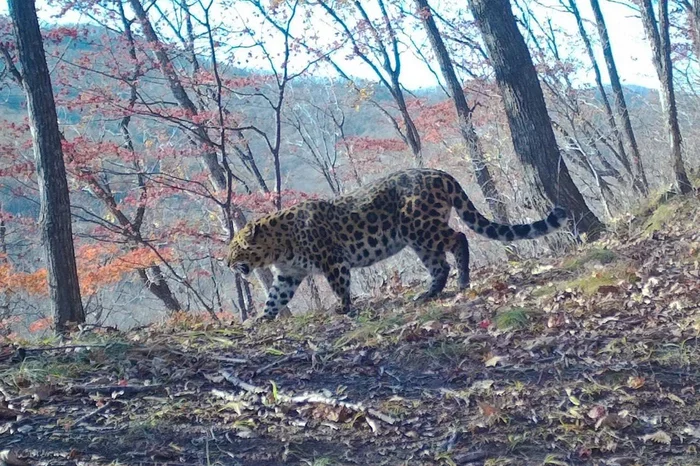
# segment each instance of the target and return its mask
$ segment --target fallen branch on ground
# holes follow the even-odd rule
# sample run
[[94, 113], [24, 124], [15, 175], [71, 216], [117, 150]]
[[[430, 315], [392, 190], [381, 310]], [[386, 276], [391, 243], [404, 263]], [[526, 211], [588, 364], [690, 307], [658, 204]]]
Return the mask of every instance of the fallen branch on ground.
[[[283, 394], [278, 389], [276, 398], [278, 402], [286, 403], [299, 404], [314, 403], [323, 404], [335, 407], [342, 407], [351, 411], [361, 413], [368, 417], [376, 418], [390, 425], [396, 424], [397, 420], [373, 408], [364, 407], [361, 403], [356, 403], [340, 400], [317, 393], [307, 393], [300, 395], [291, 396]], [[236, 376], [227, 371], [223, 370], [219, 372], [226, 380], [235, 386], [242, 389], [247, 392], [259, 395], [268, 391], [265, 388], [247, 383]], [[213, 395], [227, 399], [226, 393], [219, 390], [212, 390]]]
[[267, 391], [263, 388], [245, 382], [239, 378], [227, 371], [222, 370], [220, 373], [225, 379], [233, 385], [253, 394], [259, 394], [264, 393]]
[[118, 385], [104, 386], [74, 385], [65, 387], [65, 391], [92, 392], [100, 392], [105, 393], [110, 392], [122, 392], [125, 394], [134, 394], [154, 391], [158, 391], [164, 388], [160, 383], [155, 385], [141, 386], [124, 386]]
[[98, 414], [108, 409], [111, 405], [111, 401], [108, 401], [108, 402], [96, 409], [86, 414], [79, 418], [72, 424], [73, 426], [77, 425]]

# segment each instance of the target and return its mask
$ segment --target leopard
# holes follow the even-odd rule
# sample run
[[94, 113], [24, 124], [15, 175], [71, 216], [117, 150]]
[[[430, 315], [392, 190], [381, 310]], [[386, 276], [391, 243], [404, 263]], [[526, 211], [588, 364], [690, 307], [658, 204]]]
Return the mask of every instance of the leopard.
[[430, 275], [429, 288], [417, 297], [416, 301], [428, 301], [441, 294], [446, 285], [450, 271], [446, 253], [452, 253], [458, 271], [457, 278], [459, 289], [464, 290], [470, 286], [470, 254], [467, 236], [449, 225], [452, 207], [466, 225], [478, 234], [494, 240], [507, 241], [538, 238], [558, 230], [567, 224], [569, 214], [564, 208], [555, 206], [545, 218], [531, 223], [507, 225], [493, 222], [479, 212], [458, 181], [446, 171], [426, 168], [414, 168], [394, 172], [347, 193], [330, 199], [308, 199], [246, 223], [231, 239], [225, 261], [226, 266], [246, 276], [254, 269], [272, 266], [273, 282], [269, 288], [262, 319], [272, 320], [287, 306], [305, 277], [322, 273], [340, 302], [335, 312], [353, 315], [350, 287], [352, 269], [371, 266], [398, 253], [407, 247], [413, 250]]

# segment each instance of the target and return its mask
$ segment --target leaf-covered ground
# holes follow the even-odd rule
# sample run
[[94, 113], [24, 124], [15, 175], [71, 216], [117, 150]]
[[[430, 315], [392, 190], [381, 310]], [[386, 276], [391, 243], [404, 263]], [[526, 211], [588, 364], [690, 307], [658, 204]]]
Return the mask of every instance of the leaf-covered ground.
[[96, 465], [108, 464], [305, 465], [684, 465], [699, 464], [700, 422], [700, 260], [699, 204], [696, 199], [673, 199], [625, 227], [629, 232], [586, 246], [571, 255], [473, 271], [472, 290], [417, 307], [410, 298], [421, 289], [387, 289], [384, 301], [364, 303], [359, 319], [316, 313], [250, 328], [232, 326], [222, 330], [201, 323], [182, 321], [126, 334], [93, 332], [74, 339], [72, 348], [52, 349], [37, 347], [5, 356], [0, 363], [0, 382], [6, 401], [0, 405], [0, 448], [7, 464]]

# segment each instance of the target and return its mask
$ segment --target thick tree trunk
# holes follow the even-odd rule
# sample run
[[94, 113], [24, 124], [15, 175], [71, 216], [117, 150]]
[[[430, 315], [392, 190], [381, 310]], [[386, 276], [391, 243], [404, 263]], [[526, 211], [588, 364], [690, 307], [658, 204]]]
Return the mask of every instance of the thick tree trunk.
[[496, 221], [503, 223], [509, 223], [506, 205], [497, 189], [488, 167], [477, 135], [473, 124], [472, 113], [451, 61], [448, 51], [438, 29], [427, 0], [414, 0], [420, 16], [437, 59], [444, 78], [450, 90], [457, 114], [461, 134], [468, 149], [477, 181], [487, 201]]
[[33, 141], [41, 204], [40, 221], [47, 264], [50, 300], [56, 331], [63, 334], [67, 329], [68, 323], [85, 323], [85, 313], [82, 305], [73, 242], [69, 193], [53, 93], [36, 12], [34, 0], [10, 0], [9, 4], [22, 72], [22, 80], [27, 98], [30, 124]]
[[621, 83], [614, 58], [605, 21], [598, 0], [589, 0], [593, 11], [610, 80], [616, 109], [619, 117], [622, 122], [624, 131], [629, 143], [635, 174], [635, 189], [644, 194], [648, 193], [648, 182], [645, 173], [639, 149], [630, 119], [628, 110]]
[[562, 205], [574, 215], [577, 228], [593, 237], [605, 228], [603, 224], [587, 206], [583, 197], [574, 183], [559, 151], [535, 68], [523, 37], [518, 29], [509, 0], [470, 0], [471, 9], [482, 34], [505, 105], [515, 151], [523, 164], [526, 178], [543, 198]]
[[640, 10], [645, 31], [651, 45], [654, 65], [661, 85], [661, 100], [671, 147], [671, 157], [677, 188], [683, 195], [692, 191], [692, 186], [686, 172], [682, 157], [682, 138], [679, 125], [673, 80], [673, 72], [671, 58], [671, 47], [669, 30], [668, 7], [668, 0], [658, 0], [658, 25], [653, 9], [651, 0], [642, 0]]

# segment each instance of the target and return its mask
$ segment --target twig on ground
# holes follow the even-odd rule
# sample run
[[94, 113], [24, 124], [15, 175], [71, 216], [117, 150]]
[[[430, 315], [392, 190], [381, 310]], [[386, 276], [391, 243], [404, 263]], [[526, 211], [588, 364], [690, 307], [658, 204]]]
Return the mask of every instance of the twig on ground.
[[75, 391], [88, 393], [91, 392], [100, 392], [104, 393], [111, 392], [124, 392], [124, 394], [134, 394], [162, 390], [164, 387], [160, 383], [155, 385], [141, 386], [119, 386], [121, 385], [103, 386], [76, 385], [65, 387], [65, 391]]
[[[355, 412], [359, 412], [378, 419], [388, 424], [393, 425], [397, 423], [396, 419], [373, 408], [368, 408], [359, 403], [354, 403], [335, 399], [319, 393], [306, 393], [301, 395], [291, 396], [286, 395], [278, 391], [277, 400], [283, 403], [303, 404], [308, 403], [316, 403], [342, 407]], [[258, 394], [265, 393], [267, 390], [262, 387], [250, 384], [244, 381], [227, 371], [220, 371], [221, 375], [229, 382], [235, 386], [244, 390], [250, 393]], [[218, 391], [214, 395], [226, 398], [225, 392]]]
[[258, 394], [267, 392], [264, 388], [253, 385], [246, 382], [235, 376], [227, 371], [223, 370], [219, 372], [229, 383], [250, 393]]
[[294, 353], [272, 362], [256, 370], [252, 375], [257, 376], [276, 366], [281, 365], [292, 360], [303, 359], [307, 359], [309, 356], [305, 353], [299, 350]]
[[397, 422], [394, 418], [379, 411], [373, 408], [368, 408], [359, 403], [353, 403], [335, 399], [318, 393], [309, 393], [292, 397], [287, 397], [289, 401], [297, 404], [310, 403], [317, 403], [343, 407], [350, 410], [363, 413], [368, 414], [388, 424], [392, 425]]
[[36, 352], [45, 352], [62, 350], [75, 349], [105, 348], [109, 346], [109, 344], [80, 344], [76, 345], [70, 345], [49, 347], [27, 348], [20, 348], [25, 352], [29, 353]]
[[98, 414], [104, 411], [110, 407], [112, 403], [113, 402], [109, 401], [108, 402], [96, 409], [84, 415], [76, 420], [73, 424], [73, 426], [77, 425]]
[[246, 364], [250, 362], [248, 359], [240, 358], [234, 358], [219, 356], [212, 356], [207, 359], [211, 359], [216, 361], [229, 363], [232, 364]]

